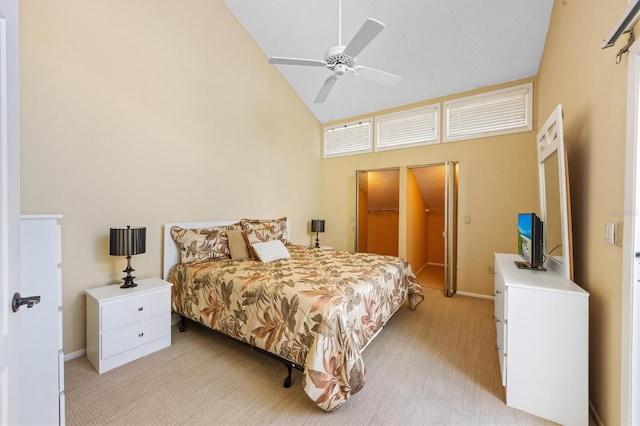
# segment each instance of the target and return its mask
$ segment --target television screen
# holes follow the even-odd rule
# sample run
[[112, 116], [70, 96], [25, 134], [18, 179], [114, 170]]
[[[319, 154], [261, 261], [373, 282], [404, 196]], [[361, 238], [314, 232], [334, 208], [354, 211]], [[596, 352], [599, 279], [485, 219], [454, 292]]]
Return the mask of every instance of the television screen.
[[541, 269], [543, 263], [542, 244], [542, 222], [535, 213], [520, 213], [518, 216], [518, 254], [523, 258], [526, 265], [530, 268]]

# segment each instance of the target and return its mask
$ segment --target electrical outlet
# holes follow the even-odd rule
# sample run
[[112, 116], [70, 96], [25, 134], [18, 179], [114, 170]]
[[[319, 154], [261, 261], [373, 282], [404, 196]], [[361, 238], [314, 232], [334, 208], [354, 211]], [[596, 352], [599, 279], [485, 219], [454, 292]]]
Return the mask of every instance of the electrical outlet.
[[487, 271], [487, 273], [493, 275], [495, 274], [494, 267], [492, 266], [488, 266]]

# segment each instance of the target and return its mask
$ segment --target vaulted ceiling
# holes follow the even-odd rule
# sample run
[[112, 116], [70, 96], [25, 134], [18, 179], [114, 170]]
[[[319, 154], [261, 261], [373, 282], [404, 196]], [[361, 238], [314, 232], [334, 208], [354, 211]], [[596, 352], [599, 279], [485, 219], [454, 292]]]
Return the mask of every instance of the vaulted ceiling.
[[[327, 49], [339, 44], [339, 35], [344, 46], [350, 41], [368, 18], [376, 19], [387, 26], [356, 57], [357, 63], [403, 77], [397, 87], [388, 87], [348, 72], [339, 78], [324, 103], [313, 103], [322, 85], [333, 72], [325, 68], [293, 65], [275, 65], [320, 122], [324, 123], [451, 94], [537, 75], [551, 15], [554, 0], [342, 0], [341, 14], [338, 0], [222, 0], [265, 53], [265, 61], [272, 56], [324, 60]], [[339, 29], [339, 15], [343, 24]]]

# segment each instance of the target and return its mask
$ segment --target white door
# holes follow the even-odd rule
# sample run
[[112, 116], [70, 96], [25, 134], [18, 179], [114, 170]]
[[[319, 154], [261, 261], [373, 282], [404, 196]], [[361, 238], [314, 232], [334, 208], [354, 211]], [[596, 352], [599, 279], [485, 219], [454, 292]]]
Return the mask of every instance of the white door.
[[640, 46], [636, 42], [629, 51], [628, 63], [627, 136], [625, 191], [625, 214], [623, 224], [623, 276], [622, 299], [622, 348], [621, 359], [622, 363], [621, 374], [621, 419], [623, 424], [640, 425], [640, 213], [640, 154]]
[[18, 2], [14, 0], [0, 0], [0, 274], [2, 281], [2, 291], [0, 305], [0, 423], [5, 424], [20, 424], [20, 414], [18, 409], [21, 391], [18, 351], [20, 344], [20, 328], [19, 315], [14, 314], [11, 309], [11, 301], [14, 293], [20, 290], [19, 249], [19, 187], [19, 98], [18, 75]]
[[[640, 214], [625, 216], [624, 223], [625, 232], [630, 234], [623, 244], [624, 252], [623, 282], [622, 349], [622, 419], [625, 424], [636, 425], [640, 422], [640, 343], [640, 281]], [[640, 54], [635, 47], [628, 60], [635, 62], [636, 66], [631, 68], [636, 77], [630, 83], [628, 90], [634, 91], [629, 100], [633, 106], [628, 126], [633, 127], [631, 141], [627, 141], [627, 166], [625, 206], [632, 206], [632, 210], [624, 210], [638, 212], [640, 207], [640, 139], [640, 120], [638, 104], [640, 100]]]

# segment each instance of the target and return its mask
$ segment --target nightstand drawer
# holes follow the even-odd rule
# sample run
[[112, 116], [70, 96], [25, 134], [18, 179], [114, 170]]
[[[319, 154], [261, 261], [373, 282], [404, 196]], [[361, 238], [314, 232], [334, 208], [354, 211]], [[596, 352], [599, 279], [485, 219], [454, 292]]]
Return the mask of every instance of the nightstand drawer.
[[147, 319], [163, 313], [170, 313], [170, 302], [169, 289], [162, 290], [144, 294], [137, 296], [115, 301], [111, 303], [105, 303], [101, 308], [100, 316], [101, 320], [100, 325], [101, 331], [107, 331], [133, 322]]
[[167, 336], [170, 332], [170, 328], [171, 316], [169, 311], [165, 313], [157, 316], [131, 325], [107, 332], [102, 335], [102, 351], [101, 358], [105, 359], [139, 346], [146, 344], [162, 337]]

